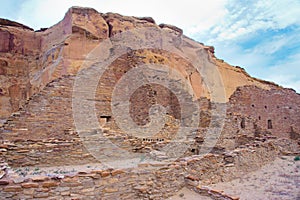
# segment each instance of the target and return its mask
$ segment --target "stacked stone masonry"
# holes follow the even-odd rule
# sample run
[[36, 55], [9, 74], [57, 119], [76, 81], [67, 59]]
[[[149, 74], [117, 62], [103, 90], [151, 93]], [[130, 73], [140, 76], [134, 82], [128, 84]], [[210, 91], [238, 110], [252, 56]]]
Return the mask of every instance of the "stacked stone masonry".
[[[56, 199], [131, 199], [165, 199], [184, 186], [193, 187], [230, 180], [235, 177], [239, 177], [242, 174], [257, 169], [262, 165], [271, 161], [276, 157], [279, 152], [270, 141], [250, 150], [244, 149], [238, 149], [231, 153], [232, 160], [228, 161], [228, 154], [219, 155], [209, 154], [204, 157], [199, 156], [187, 157], [172, 163], [141, 164], [139, 168], [127, 169], [115, 169], [97, 170], [78, 172], [72, 175], [48, 176], [35, 176], [20, 180], [9, 180], [4, 178], [0, 180], [0, 189], [1, 199], [11, 198], [12, 199], [35, 199], [39, 198]], [[231, 199], [225, 197], [222, 199]], [[207, 195], [211, 196], [207, 191]], [[262, 153], [265, 156], [261, 157]]]

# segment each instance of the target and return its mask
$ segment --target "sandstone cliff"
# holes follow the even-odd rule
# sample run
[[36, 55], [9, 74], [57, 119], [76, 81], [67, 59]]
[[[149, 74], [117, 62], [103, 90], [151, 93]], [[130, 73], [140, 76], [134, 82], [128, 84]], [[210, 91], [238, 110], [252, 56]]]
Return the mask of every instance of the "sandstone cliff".
[[[102, 14], [93, 9], [72, 7], [66, 14], [63, 20], [57, 24], [47, 29], [43, 29], [39, 31], [35, 31], [23, 25], [5, 20], [0, 20], [0, 77], [0, 114], [2, 123], [14, 112], [24, 105], [27, 100], [34, 94], [43, 89], [46, 84], [64, 75], [75, 75], [83, 63], [88, 53], [92, 50], [102, 41], [120, 32], [136, 28], [145, 27], [150, 27], [166, 29], [171, 29], [182, 35], [182, 30], [173, 26], [163, 24], [158, 26], [152, 18], [147, 18], [127, 17], [112, 13]], [[250, 85], [254, 85], [265, 90], [275, 86], [250, 77], [243, 69], [231, 66], [213, 57], [213, 49], [198, 43], [194, 42], [195, 46], [201, 47], [207, 51], [210, 55], [212, 60], [218, 67], [222, 77], [226, 91], [227, 100], [239, 86]], [[203, 87], [198, 84], [200, 78], [196, 74], [188, 74], [185, 68], [179, 69], [177, 63], [174, 67], [182, 73], [190, 82], [194, 92], [198, 98], [201, 96], [209, 96]], [[146, 59], [148, 63], [155, 54], [149, 53]], [[167, 58], [165, 63], [174, 63], [174, 61]]]

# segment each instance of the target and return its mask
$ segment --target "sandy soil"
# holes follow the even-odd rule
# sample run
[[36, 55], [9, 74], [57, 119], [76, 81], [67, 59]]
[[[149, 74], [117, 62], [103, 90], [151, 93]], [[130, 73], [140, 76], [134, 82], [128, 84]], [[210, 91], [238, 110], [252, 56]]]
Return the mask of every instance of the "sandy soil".
[[213, 199], [205, 196], [203, 196], [195, 192], [194, 191], [187, 188], [182, 188], [181, 190], [177, 192], [174, 196], [171, 197], [167, 200], [211, 200]]
[[234, 196], [239, 196], [241, 200], [268, 200], [266, 199], [275, 200], [300, 200], [300, 161], [294, 161], [295, 156], [283, 156], [278, 158], [273, 162], [269, 164], [262, 167], [261, 169], [245, 175], [239, 179], [236, 179], [230, 182], [224, 183], [219, 183], [215, 185], [210, 185], [211, 188], [219, 190], [223, 190], [227, 194]]
[[[228, 182], [220, 183], [207, 186], [212, 189], [225, 191], [224, 192], [231, 196], [239, 196], [241, 200], [300, 200], [300, 161], [294, 161], [295, 156], [283, 156], [276, 159], [275, 161], [264, 166], [260, 169], [251, 173], [245, 175], [238, 179]], [[168, 200], [181, 200], [185, 199], [190, 200], [210, 200], [213, 198], [202, 196], [193, 191], [186, 188], [183, 188], [172, 197]]]

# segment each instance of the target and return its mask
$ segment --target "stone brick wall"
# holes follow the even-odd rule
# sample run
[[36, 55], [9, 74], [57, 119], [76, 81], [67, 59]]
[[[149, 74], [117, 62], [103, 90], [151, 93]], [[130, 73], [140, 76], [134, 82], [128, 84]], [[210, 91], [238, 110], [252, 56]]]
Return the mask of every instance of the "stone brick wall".
[[[8, 176], [0, 180], [0, 199], [35, 199], [39, 198], [56, 199], [165, 199], [173, 194], [185, 186], [199, 187], [208, 184], [226, 181], [230, 180], [243, 174], [257, 169], [263, 165], [271, 161], [277, 156], [279, 152], [271, 142], [267, 143], [263, 143], [258, 147], [251, 149], [240, 149], [221, 155], [216, 155], [210, 154], [202, 158], [199, 156], [188, 157], [169, 164], [160, 163], [152, 164], [141, 164], [139, 168], [131, 169], [107, 169], [78, 172], [73, 175], [45, 176], [32, 176], [27, 178], [10, 180]], [[211, 195], [208, 190], [206, 195]]]
[[[72, 105], [72, 87], [75, 76], [65, 76], [52, 82], [39, 94], [31, 98], [25, 105], [24, 109], [10, 117], [5, 124], [1, 133], [2, 143], [7, 144], [6, 151], [1, 153], [10, 165], [17, 166], [46, 166], [56, 162], [57, 165], [74, 164], [83, 164], [95, 161], [82, 144], [82, 141], [76, 131], [73, 120]], [[237, 147], [245, 147], [253, 145], [262, 140], [266, 140], [273, 137], [285, 137], [290, 138], [296, 141], [299, 140], [299, 122], [297, 112], [296, 93], [282, 90], [282, 95], [277, 90], [277, 97], [282, 100], [276, 103], [276, 106], [271, 103], [267, 105], [275, 107], [275, 112], [267, 112], [258, 108], [252, 107], [252, 97], [257, 102], [256, 107], [263, 107], [266, 100], [260, 102], [258, 93], [262, 93], [273, 94], [273, 92], [245, 87], [240, 89], [236, 94], [232, 96], [227, 112], [224, 126], [221, 134], [214, 149], [216, 153], [234, 149]], [[155, 141], [143, 141], [143, 138], [136, 138], [122, 132], [114, 121], [110, 108], [112, 90], [117, 79], [111, 78], [101, 82], [95, 99], [96, 103], [96, 107], [99, 111], [99, 122], [103, 116], [111, 117], [110, 121], [105, 127], [107, 136], [118, 145], [125, 147], [130, 151], [147, 152], [149, 147], [153, 148], [157, 145]], [[132, 116], [138, 123], [147, 122], [149, 108], [154, 102], [161, 103], [165, 106], [170, 106], [170, 120], [164, 129], [152, 139], [163, 138], [167, 140], [172, 139], [172, 134], [176, 133], [178, 129], [178, 122], [180, 109], [175, 102], [176, 98], [169, 96], [170, 92], [156, 88], [158, 92], [156, 96], [151, 96], [152, 88], [138, 90], [132, 97], [133, 104], [132, 111]], [[210, 115], [211, 104], [207, 99], [203, 99], [198, 101], [201, 109], [199, 133], [192, 136], [195, 140], [195, 145], [191, 146], [190, 153], [186, 151], [186, 155], [197, 154], [199, 148], [200, 148], [211, 120]], [[277, 105], [281, 106], [284, 113], [287, 109], [290, 113], [287, 116], [290, 122], [284, 124], [280, 124], [281, 116], [277, 116]], [[285, 98], [293, 99], [290, 105], [294, 107], [294, 111], [290, 111], [289, 107], [285, 108], [283, 103]], [[272, 129], [267, 129], [267, 118], [273, 120]], [[249, 99], [247, 96], [251, 90], [253, 96]], [[243, 91], [247, 94], [242, 95], [238, 93]], [[291, 127], [293, 127], [293, 133], [291, 138]], [[144, 99], [150, 94], [149, 99]], [[261, 115], [261, 121], [257, 118]], [[265, 96], [261, 97], [265, 100]], [[68, 160], [63, 158], [68, 157]]]
[[[299, 113], [300, 109], [300, 96], [292, 90], [288, 89], [283, 89], [273, 88], [269, 90], [264, 90], [254, 86], [247, 86], [239, 88], [231, 97], [230, 100], [231, 106], [229, 111], [230, 113], [242, 116], [245, 118], [250, 117], [255, 125], [277, 137], [284, 137], [289, 138], [291, 132], [300, 133], [300, 117]], [[246, 127], [252, 128], [254, 125], [250, 122], [248, 125], [246, 119]]]

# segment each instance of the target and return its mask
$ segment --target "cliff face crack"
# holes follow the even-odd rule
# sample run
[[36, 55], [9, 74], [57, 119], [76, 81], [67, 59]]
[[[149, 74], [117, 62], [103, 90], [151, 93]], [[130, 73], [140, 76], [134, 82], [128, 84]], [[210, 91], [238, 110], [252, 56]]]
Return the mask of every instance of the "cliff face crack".
[[108, 29], [108, 37], [110, 38], [112, 35], [113, 26], [108, 22], [107, 21]]
[[105, 22], [108, 27], [108, 37], [109, 39], [112, 35], [113, 26], [110, 22], [109, 18], [107, 14], [102, 14], [101, 12], [101, 17], [103, 18]]

